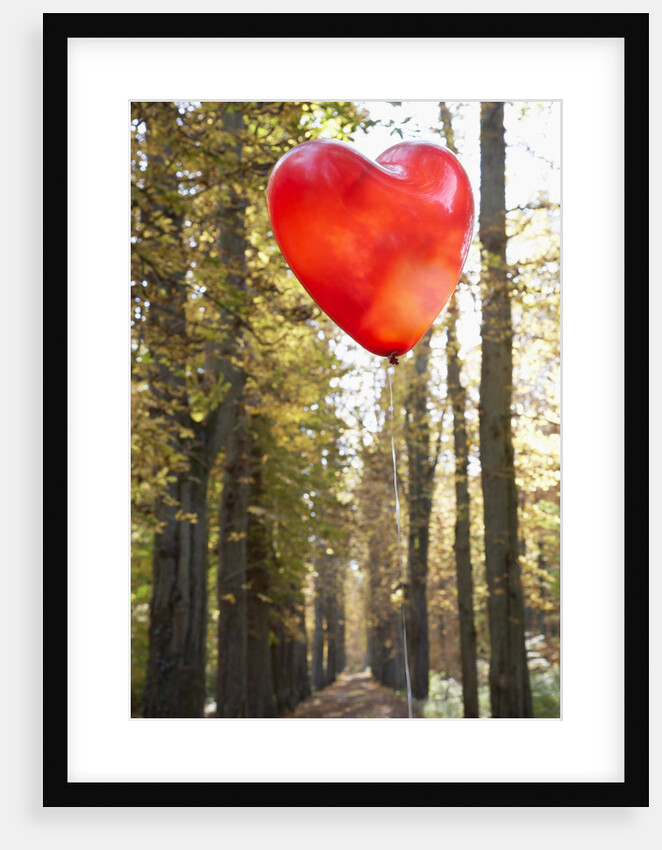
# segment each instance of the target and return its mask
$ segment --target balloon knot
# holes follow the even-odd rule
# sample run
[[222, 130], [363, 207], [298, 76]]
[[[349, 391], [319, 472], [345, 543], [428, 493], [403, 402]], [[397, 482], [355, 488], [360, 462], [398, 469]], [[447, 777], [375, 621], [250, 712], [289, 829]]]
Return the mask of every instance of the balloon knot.
[[388, 362], [393, 365], [398, 365], [399, 361], [397, 356], [395, 352], [394, 352], [389, 355]]

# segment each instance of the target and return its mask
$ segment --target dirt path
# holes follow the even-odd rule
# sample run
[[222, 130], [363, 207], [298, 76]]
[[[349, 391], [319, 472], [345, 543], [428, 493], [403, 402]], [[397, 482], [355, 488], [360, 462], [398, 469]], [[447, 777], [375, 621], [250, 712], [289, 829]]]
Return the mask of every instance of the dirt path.
[[[406, 700], [402, 700], [387, 688], [377, 683], [369, 672], [343, 673], [333, 684], [322, 690], [315, 693], [299, 705], [289, 717], [299, 718], [408, 718], [408, 708]], [[414, 708], [413, 717], [420, 716]]]

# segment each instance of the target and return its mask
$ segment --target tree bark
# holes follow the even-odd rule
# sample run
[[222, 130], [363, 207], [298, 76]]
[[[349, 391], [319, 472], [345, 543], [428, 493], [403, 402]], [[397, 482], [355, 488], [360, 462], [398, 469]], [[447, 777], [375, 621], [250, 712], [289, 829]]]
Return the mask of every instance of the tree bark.
[[219, 717], [248, 717], [247, 694], [247, 669], [248, 651], [246, 619], [248, 484], [250, 470], [247, 431], [242, 422], [228, 442], [226, 449], [225, 471], [219, 518], [219, 551], [218, 584], [219, 617], [218, 650], [217, 712]]
[[[188, 345], [186, 315], [185, 260], [180, 267], [172, 269], [162, 278], [153, 267], [145, 271], [152, 302], [146, 316], [145, 339], [153, 358], [150, 376], [153, 416], [163, 422], [170, 446], [179, 458], [172, 471], [166, 494], [156, 499], [155, 514], [157, 527], [154, 535], [152, 589], [150, 606], [149, 649], [143, 711], [145, 717], [200, 717], [204, 710], [207, 606], [206, 576], [207, 568], [207, 486], [209, 475], [209, 458], [205, 430], [191, 419], [183, 374]], [[176, 190], [176, 179], [167, 171], [162, 156], [151, 161], [155, 182], [162, 187], [164, 197]], [[181, 241], [184, 216], [176, 205], [153, 204], [152, 211], [163, 214], [173, 221], [173, 239]]]
[[544, 606], [546, 599], [546, 586], [543, 574], [546, 564], [546, 560], [544, 554], [544, 543], [540, 539], [538, 546], [539, 594], [540, 593], [541, 606], [537, 613], [537, 631], [547, 640], [547, 627]]
[[[219, 604], [217, 710], [221, 717], [244, 717], [248, 711], [248, 638], [247, 623], [248, 513], [250, 473], [250, 439], [245, 401], [246, 372], [243, 360], [243, 327], [234, 310], [220, 317], [225, 326], [224, 345], [220, 351], [212, 344], [209, 351], [209, 364], [230, 387], [231, 398], [214, 411], [225, 438], [226, 449], [224, 478], [219, 517], [219, 548], [218, 593]], [[220, 248], [227, 269], [226, 286], [229, 294], [240, 295], [246, 291], [246, 250], [245, 219], [246, 200], [231, 183], [228, 187], [228, 200], [218, 213], [221, 221]], [[242, 160], [241, 134], [243, 127], [242, 113], [238, 110], [224, 113], [222, 126], [236, 138], [234, 145], [228, 145], [237, 164]]]
[[524, 609], [520, 575], [517, 524], [517, 497], [511, 424], [512, 370], [512, 336], [511, 299], [506, 258], [505, 170], [504, 103], [484, 103], [481, 107], [481, 175], [480, 240], [482, 244], [482, 275], [484, 286], [481, 329], [482, 349], [480, 400], [480, 435], [481, 471], [484, 502], [486, 571], [489, 595], [488, 606], [491, 650], [490, 669], [491, 712], [493, 717], [532, 717], [532, 706], [524, 634]]
[[427, 394], [428, 367], [432, 329], [431, 327], [416, 346], [414, 362], [415, 371], [410, 384], [406, 409], [406, 427], [405, 431], [408, 459], [409, 476], [408, 505], [409, 510], [408, 563], [407, 633], [410, 650], [411, 680], [412, 695], [416, 698], [426, 698], [429, 690], [429, 646], [427, 596], [427, 584], [429, 541], [429, 527], [432, 504], [432, 490], [436, 458], [430, 458], [430, 427], [427, 409]]
[[[163, 524], [161, 531], [154, 536], [153, 577], [149, 632], [150, 648], [145, 692], [144, 717], [201, 717], [204, 708], [205, 686], [205, 646], [207, 611], [206, 576], [207, 568], [207, 472], [192, 465], [190, 472], [178, 476], [170, 486], [169, 499], [160, 499], [156, 509], [157, 521]], [[191, 519], [177, 519], [178, 515], [188, 515]]]
[[345, 621], [344, 576], [341, 565], [337, 564], [337, 579], [336, 602], [337, 617], [336, 632], [336, 650], [337, 672], [342, 673], [346, 666], [345, 631]]
[[293, 585], [287, 598], [273, 610], [272, 633], [274, 637], [271, 649], [276, 709], [278, 715], [293, 710], [297, 704], [308, 697], [311, 692], [311, 684], [308, 674], [307, 643], [304, 599]]
[[273, 549], [263, 512], [266, 498], [262, 467], [264, 429], [267, 425], [259, 415], [252, 419], [250, 431], [250, 462], [249, 507], [259, 508], [257, 512], [249, 512], [247, 520], [247, 604], [246, 608], [247, 626], [247, 711], [248, 717], [274, 717], [276, 712], [270, 641], [270, 569], [273, 559]]
[[[405, 590], [401, 587], [400, 564], [396, 561], [397, 547], [394, 531], [394, 521], [392, 503], [394, 495], [393, 479], [390, 452], [365, 453], [364, 491], [360, 497], [363, 525], [369, 530], [366, 542], [367, 558], [365, 601], [368, 664], [374, 677], [381, 683], [396, 690], [403, 690], [406, 686], [402, 633], [403, 629], [401, 596]], [[399, 586], [398, 597], [394, 603], [393, 593]], [[384, 528], [391, 528], [391, 534], [385, 535]]]
[[308, 672], [308, 651], [305, 614], [305, 602], [301, 591], [293, 587], [287, 602], [288, 620], [295, 622], [295, 629], [287, 632], [285, 636], [286, 645], [289, 650], [288, 654], [290, 661], [287, 669], [288, 685], [294, 706], [308, 697], [311, 693], [310, 680]]
[[468, 443], [465, 414], [466, 406], [466, 393], [460, 377], [459, 347], [456, 332], [457, 308], [454, 298], [448, 306], [449, 321], [447, 328], [447, 384], [453, 412], [455, 470], [456, 518], [454, 544], [456, 567], [464, 713], [465, 717], [479, 717], [477, 670], [476, 633], [474, 621], [473, 582], [470, 546], [470, 503], [468, 485]]
[[[458, 602], [464, 717], [479, 717], [477, 670], [476, 631], [474, 622], [473, 579], [470, 546], [470, 500], [468, 486], [468, 451], [469, 445], [466, 426], [466, 391], [461, 381], [461, 366], [456, 329], [458, 312], [456, 298], [452, 297], [448, 303], [447, 346], [447, 385], [453, 413], [453, 424], [455, 468], [456, 516], [454, 543]], [[451, 113], [446, 103], [442, 102], [440, 106], [440, 116], [448, 148], [457, 155]]]
[[336, 566], [335, 561], [327, 559], [324, 565], [325, 575], [324, 614], [325, 623], [326, 657], [324, 676], [324, 683], [326, 687], [336, 680], [338, 671], [337, 664], [338, 649], [337, 644], [337, 626], [338, 620], [337, 599]]
[[325, 593], [324, 584], [324, 577], [319, 567], [315, 579], [314, 615], [314, 626], [311, 669], [312, 687], [316, 690], [322, 689], [325, 683], [324, 678], [324, 609], [325, 605], [324, 598]]

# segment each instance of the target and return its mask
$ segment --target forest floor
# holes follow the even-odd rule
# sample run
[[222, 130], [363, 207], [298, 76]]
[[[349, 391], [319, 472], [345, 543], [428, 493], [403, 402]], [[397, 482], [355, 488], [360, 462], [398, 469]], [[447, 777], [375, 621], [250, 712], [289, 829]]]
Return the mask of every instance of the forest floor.
[[[368, 671], [357, 673], [342, 673], [334, 683], [319, 691], [314, 692], [312, 696], [300, 703], [292, 713], [286, 716], [293, 718], [408, 718], [408, 707], [406, 699], [402, 699], [389, 689], [379, 684]], [[413, 717], [421, 717], [414, 707]]]

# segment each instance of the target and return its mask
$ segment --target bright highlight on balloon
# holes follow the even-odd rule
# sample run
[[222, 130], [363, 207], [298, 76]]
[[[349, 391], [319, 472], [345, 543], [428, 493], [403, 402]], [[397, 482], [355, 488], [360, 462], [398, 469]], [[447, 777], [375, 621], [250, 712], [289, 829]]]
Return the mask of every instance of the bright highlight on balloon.
[[470, 248], [474, 224], [474, 201], [469, 179], [458, 159], [446, 148], [427, 142], [403, 142], [388, 149], [374, 162], [345, 143], [332, 140], [314, 140], [295, 147], [278, 161], [267, 184], [267, 204], [274, 236], [293, 273], [318, 305], [337, 325], [371, 353], [386, 357], [403, 355], [414, 347], [446, 304], [456, 286]]

